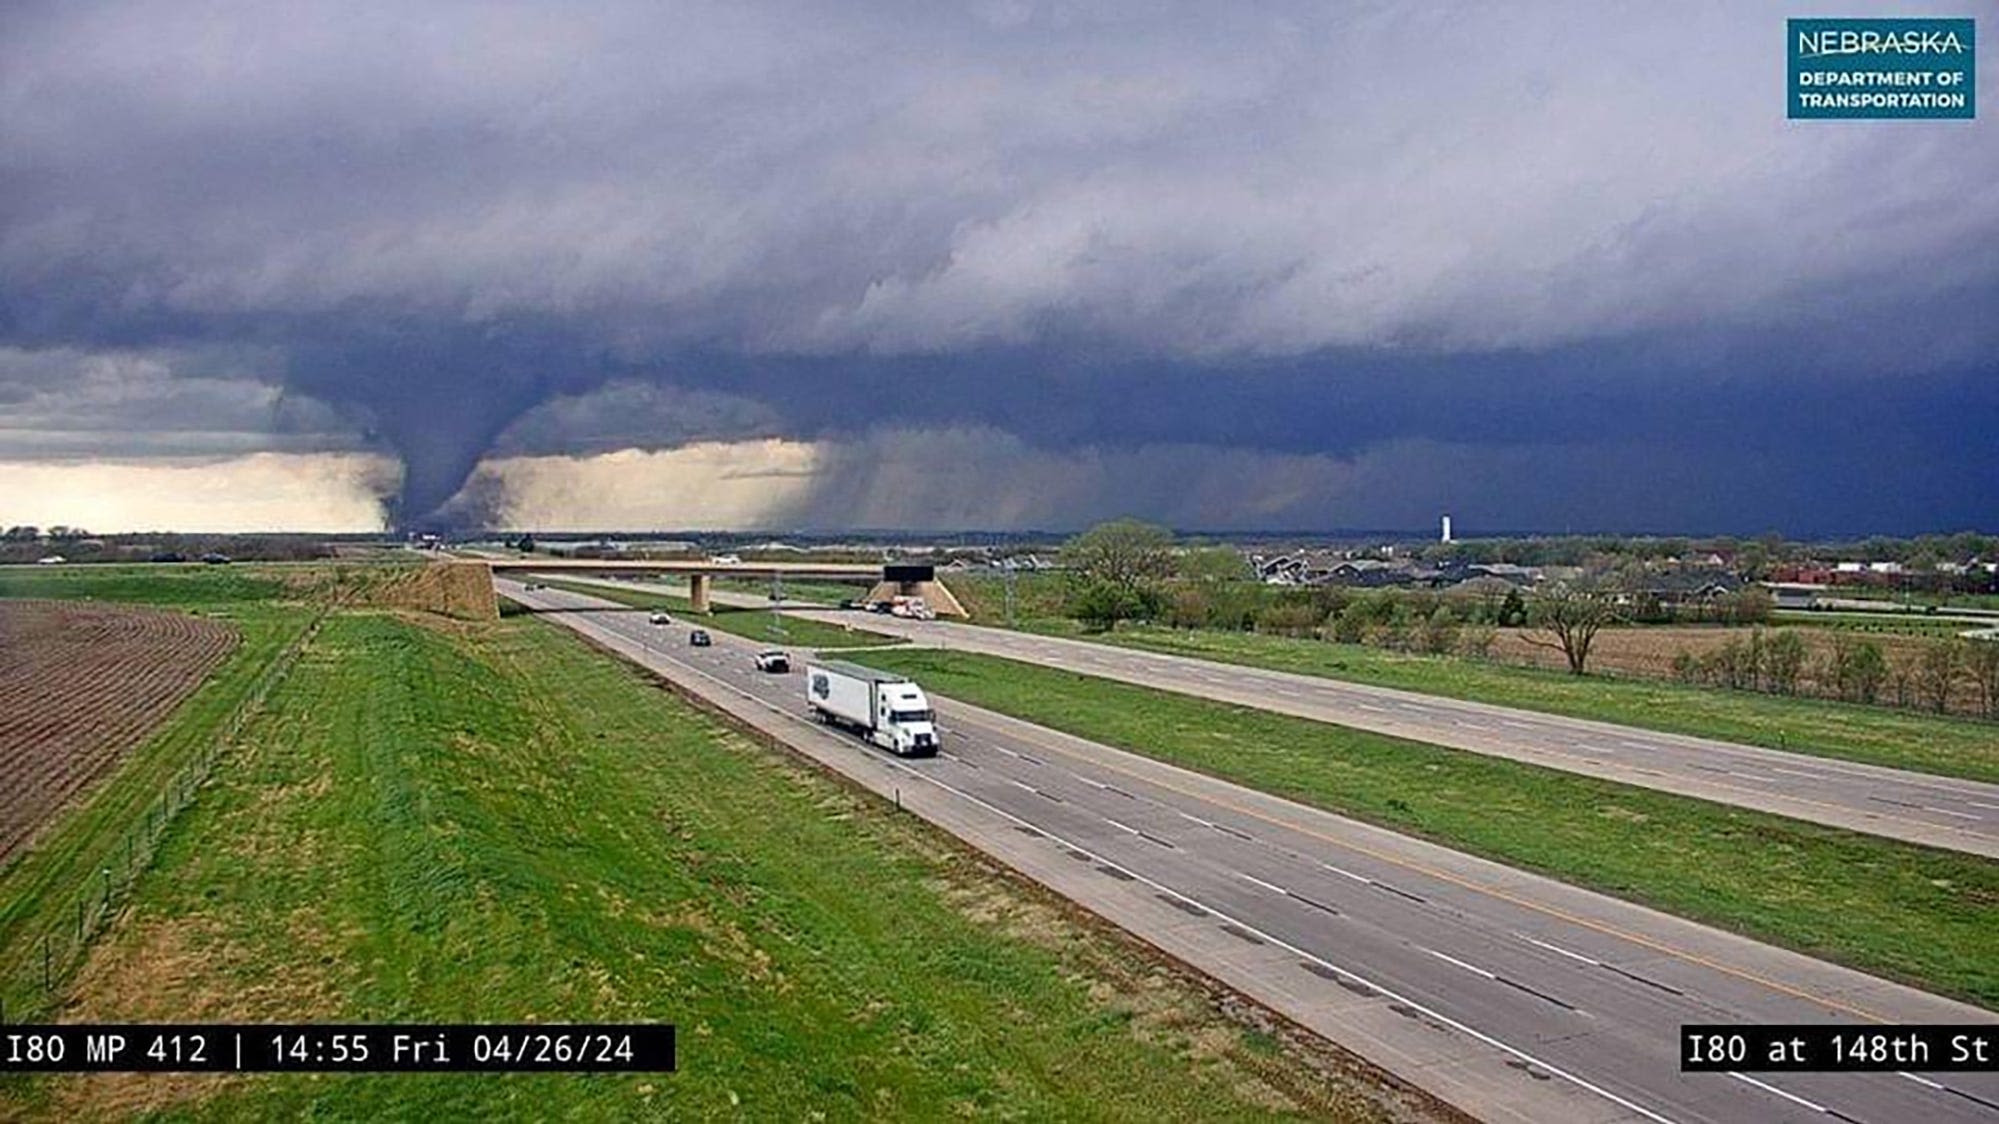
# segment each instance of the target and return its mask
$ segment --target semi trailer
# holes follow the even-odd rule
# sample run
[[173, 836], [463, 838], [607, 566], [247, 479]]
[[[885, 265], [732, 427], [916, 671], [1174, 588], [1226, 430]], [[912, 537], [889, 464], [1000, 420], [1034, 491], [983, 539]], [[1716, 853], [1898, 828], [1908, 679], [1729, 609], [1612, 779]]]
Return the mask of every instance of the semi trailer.
[[930, 756], [937, 752], [939, 742], [933, 710], [922, 690], [907, 678], [844, 662], [828, 661], [808, 665], [805, 678], [808, 705], [820, 721], [856, 729], [871, 742], [901, 756]]

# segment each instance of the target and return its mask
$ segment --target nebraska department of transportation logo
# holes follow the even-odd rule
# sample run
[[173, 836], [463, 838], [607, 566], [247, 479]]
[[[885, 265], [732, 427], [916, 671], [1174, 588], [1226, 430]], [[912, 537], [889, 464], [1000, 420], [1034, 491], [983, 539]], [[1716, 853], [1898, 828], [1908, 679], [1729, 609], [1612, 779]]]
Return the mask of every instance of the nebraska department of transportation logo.
[[1789, 117], [1793, 119], [1971, 118], [1975, 116], [1974, 20], [1909, 18], [1905, 19], [1792, 19], [1788, 21]]

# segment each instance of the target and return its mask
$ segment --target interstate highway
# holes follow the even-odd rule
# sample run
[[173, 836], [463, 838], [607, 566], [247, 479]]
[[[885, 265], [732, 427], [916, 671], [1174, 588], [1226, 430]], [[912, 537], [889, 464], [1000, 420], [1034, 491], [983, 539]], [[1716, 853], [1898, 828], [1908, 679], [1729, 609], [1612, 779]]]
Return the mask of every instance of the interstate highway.
[[[920, 622], [870, 615], [861, 626], [930, 646], [1002, 657], [1582, 774], [1945, 849], [1999, 859], [1999, 785], [1586, 720], [1303, 675], [950, 622]], [[838, 623], [858, 623], [853, 612], [792, 610], [802, 617]]]
[[937, 698], [946, 751], [935, 759], [901, 761], [809, 719], [800, 676], [758, 673], [749, 661], [756, 644], [716, 631], [714, 648], [689, 648], [685, 626], [650, 626], [645, 613], [558, 589], [531, 592], [503, 579], [501, 592], [646, 667], [1190, 964], [1408, 1081], [1485, 1120], [1999, 1120], [1999, 1079], [1991, 1075], [1679, 1074], [1677, 1028], [1685, 1022], [1993, 1022], [1987, 1012], [964, 704]]

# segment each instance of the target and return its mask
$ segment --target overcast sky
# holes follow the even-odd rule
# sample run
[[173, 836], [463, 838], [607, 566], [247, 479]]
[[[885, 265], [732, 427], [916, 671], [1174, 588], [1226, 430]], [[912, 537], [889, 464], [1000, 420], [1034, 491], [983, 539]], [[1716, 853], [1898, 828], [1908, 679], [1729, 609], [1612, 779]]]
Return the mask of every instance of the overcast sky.
[[[1796, 4], [867, 3], [65, 3], [0, 7], [0, 522], [344, 528], [429, 516], [546, 526], [1064, 527], [1128, 512], [1190, 528], [1421, 528], [1448, 510], [1462, 529], [1844, 532], [1999, 529], [1999, 147], [1988, 112], [1974, 122], [1787, 122], [1783, 19], [1824, 12]], [[1877, 3], [1869, 15], [1963, 10]], [[198, 477], [204, 505], [165, 504]]]

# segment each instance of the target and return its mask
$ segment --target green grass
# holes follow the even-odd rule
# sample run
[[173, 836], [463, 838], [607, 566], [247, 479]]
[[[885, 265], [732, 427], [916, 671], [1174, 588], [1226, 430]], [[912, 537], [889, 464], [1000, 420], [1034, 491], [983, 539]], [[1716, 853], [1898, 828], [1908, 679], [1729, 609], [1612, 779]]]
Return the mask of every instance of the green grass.
[[1306, 1056], [1226, 1020], [1196, 991], [1142, 952], [1007, 878], [915, 820], [739, 736], [557, 627], [529, 617], [428, 629], [389, 614], [334, 616], [180, 828], [79, 984], [68, 1018], [278, 1021], [672, 1021], [680, 1028], [680, 1072], [670, 1075], [271, 1076], [120, 1087], [91, 1077], [0, 1089], [22, 1115], [89, 1118], [151, 1110], [214, 1119], [937, 1119], [966, 1114], [1016, 1119], [1245, 1120], [1287, 1115], [1376, 1116], [1356, 1093], [1309, 1068]]
[[1923, 637], [1947, 637], [1976, 626], [1975, 621], [1865, 612], [1833, 612], [1814, 610], [1780, 610], [1773, 613], [1770, 628], [1801, 627], [1832, 629], [1878, 634]]
[[280, 596], [283, 584], [254, 567], [237, 565], [225, 566], [154, 564], [0, 568], [0, 597], [122, 601], [181, 607], [253, 601]]
[[1919, 606], [1933, 606], [1940, 609], [1955, 608], [1971, 608], [1999, 610], [1999, 593], [1959, 593], [1913, 592], [1905, 595], [1902, 591], [1866, 586], [1836, 586], [1827, 591], [1830, 596], [1855, 599], [1898, 602]]
[[785, 632], [781, 635], [771, 632], [773, 614], [765, 610], [716, 605], [706, 614], [692, 613], [686, 596], [557, 580], [546, 582], [549, 586], [638, 608], [665, 610], [686, 623], [717, 629], [755, 640], [797, 647], [830, 648], [891, 645], [903, 642], [898, 638], [857, 630], [851, 632], [835, 625], [788, 616], [781, 618]]
[[[1363, 646], [1244, 633], [1138, 627], [1082, 638], [1113, 645], [1312, 675], [1663, 731], [1692, 735], [1999, 783], [1999, 724], [1824, 700], [1755, 694], [1632, 678], [1576, 677], [1557, 671], [1516, 667], [1459, 658], [1410, 655]], [[1073, 627], [1043, 623], [1040, 631], [1079, 637]]]
[[[787, 599], [805, 600], [833, 606], [844, 600], [856, 599], [865, 595], [872, 586], [872, 582], [853, 584], [819, 580], [797, 580], [785, 579], [781, 586]], [[717, 578], [716, 588], [731, 592], [767, 597], [772, 588], [770, 581], [745, 578]]]
[[908, 675], [936, 692], [1375, 823], [1927, 988], [1999, 1009], [1999, 863], [1455, 750], [985, 656], [915, 649], [870, 654], [869, 665]]

